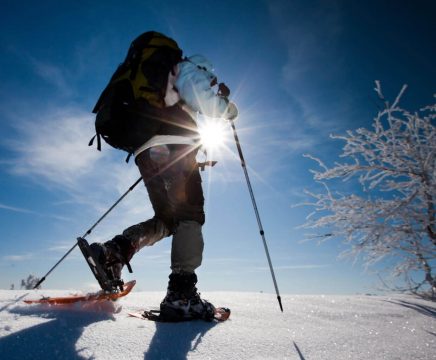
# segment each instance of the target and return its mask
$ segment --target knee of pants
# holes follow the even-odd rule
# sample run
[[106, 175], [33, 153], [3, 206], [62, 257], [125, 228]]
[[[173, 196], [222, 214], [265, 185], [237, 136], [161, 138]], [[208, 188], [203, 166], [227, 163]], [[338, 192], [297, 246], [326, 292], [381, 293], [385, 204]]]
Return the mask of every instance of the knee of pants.
[[163, 238], [168, 236], [172, 234], [167, 227], [166, 223], [161, 220], [157, 218], [153, 218], [146, 221], [132, 226], [124, 230], [123, 235], [126, 238], [133, 244], [138, 251], [143, 247], [152, 245]]
[[169, 235], [173, 235], [175, 233], [181, 222], [187, 221], [191, 221], [197, 223], [201, 226], [205, 224], [205, 215], [204, 210], [202, 206], [191, 206], [180, 206], [172, 211], [157, 213], [155, 217], [163, 222], [166, 226], [169, 232]]
[[179, 224], [173, 237], [171, 257], [171, 267], [174, 272], [184, 272], [191, 273], [202, 264], [202, 256], [204, 247], [204, 243], [201, 229], [202, 225], [195, 221], [181, 221]]
[[164, 214], [156, 214], [154, 218], [159, 220], [164, 223], [169, 233], [168, 236], [174, 235], [175, 232], [177, 227], [177, 222], [175, 218], [176, 217], [167, 216]]

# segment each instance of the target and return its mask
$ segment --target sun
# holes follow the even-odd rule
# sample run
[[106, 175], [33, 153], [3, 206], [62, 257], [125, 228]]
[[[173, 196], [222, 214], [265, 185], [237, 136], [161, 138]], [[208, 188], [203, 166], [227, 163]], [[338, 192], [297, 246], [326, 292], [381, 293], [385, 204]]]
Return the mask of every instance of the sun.
[[225, 126], [222, 121], [212, 120], [207, 120], [199, 126], [199, 130], [201, 142], [204, 147], [209, 150], [215, 150], [223, 146], [225, 142], [226, 133], [225, 130]]

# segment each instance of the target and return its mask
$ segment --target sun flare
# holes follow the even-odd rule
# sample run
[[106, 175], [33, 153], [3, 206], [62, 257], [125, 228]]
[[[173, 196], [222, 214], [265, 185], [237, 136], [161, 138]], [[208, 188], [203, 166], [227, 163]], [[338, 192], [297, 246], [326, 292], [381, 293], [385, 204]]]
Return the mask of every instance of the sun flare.
[[225, 139], [225, 128], [223, 122], [213, 121], [207, 121], [199, 127], [199, 131], [202, 145], [207, 149], [211, 150], [215, 150], [224, 145]]

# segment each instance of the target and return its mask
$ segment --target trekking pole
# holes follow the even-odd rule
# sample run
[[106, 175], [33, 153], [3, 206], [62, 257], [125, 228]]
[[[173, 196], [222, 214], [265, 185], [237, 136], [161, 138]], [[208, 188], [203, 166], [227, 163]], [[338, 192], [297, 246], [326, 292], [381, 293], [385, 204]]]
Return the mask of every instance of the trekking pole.
[[[104, 213], [90, 229], [86, 231], [86, 232], [81, 238], [83, 239], [90, 234], [97, 225], [116, 207], [127, 195], [130, 192], [135, 188], [142, 179], [142, 177], [140, 177], [110, 208]], [[45, 281], [47, 276], [49, 276], [52, 271], [75, 249], [78, 244], [77, 241], [54, 266], [47, 272], [45, 276], [42, 277], [34, 287], [33, 289], [35, 289], [39, 287], [41, 283]]]
[[228, 121], [230, 121], [233, 132], [241, 163], [244, 172], [250, 195], [259, 228], [259, 231], [262, 238], [263, 243], [269, 266], [277, 297], [278, 302], [281, 310], [283, 313], [283, 308], [275, 275], [265, 236], [259, 213], [255, 199], [253, 190], [251, 184], [246, 166], [245, 160], [243, 155], [241, 146], [236, 130], [233, 119]]

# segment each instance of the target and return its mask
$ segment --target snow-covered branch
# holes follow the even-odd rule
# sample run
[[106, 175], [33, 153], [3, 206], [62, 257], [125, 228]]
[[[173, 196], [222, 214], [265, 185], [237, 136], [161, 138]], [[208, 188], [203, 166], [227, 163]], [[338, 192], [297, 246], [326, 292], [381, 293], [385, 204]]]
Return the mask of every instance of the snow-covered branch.
[[[380, 83], [376, 82], [375, 90], [385, 104], [385, 108], [378, 113], [373, 122], [372, 129], [361, 128], [347, 131], [345, 135], [331, 135], [332, 139], [345, 141], [340, 161], [329, 167], [320, 159], [311, 155], [304, 155], [317, 162], [322, 170], [311, 170], [315, 180], [324, 184], [325, 192], [317, 194], [307, 193], [314, 200], [305, 204], [313, 207], [314, 211], [302, 227], [313, 229], [322, 230], [321, 238], [340, 237], [349, 245], [346, 255], [363, 256], [367, 265], [373, 264], [389, 257], [395, 275], [405, 274], [408, 281], [420, 273], [422, 281], [413, 281], [413, 291], [429, 290], [434, 297], [436, 293], [435, 270], [436, 260], [436, 128], [434, 123], [436, 118], [436, 104], [429, 105], [414, 114], [399, 107], [400, 101], [407, 87], [403, 87], [391, 106], [384, 98]], [[354, 193], [345, 195], [333, 192], [327, 182], [338, 179], [346, 182], [355, 180], [360, 187], [356, 187]]]

